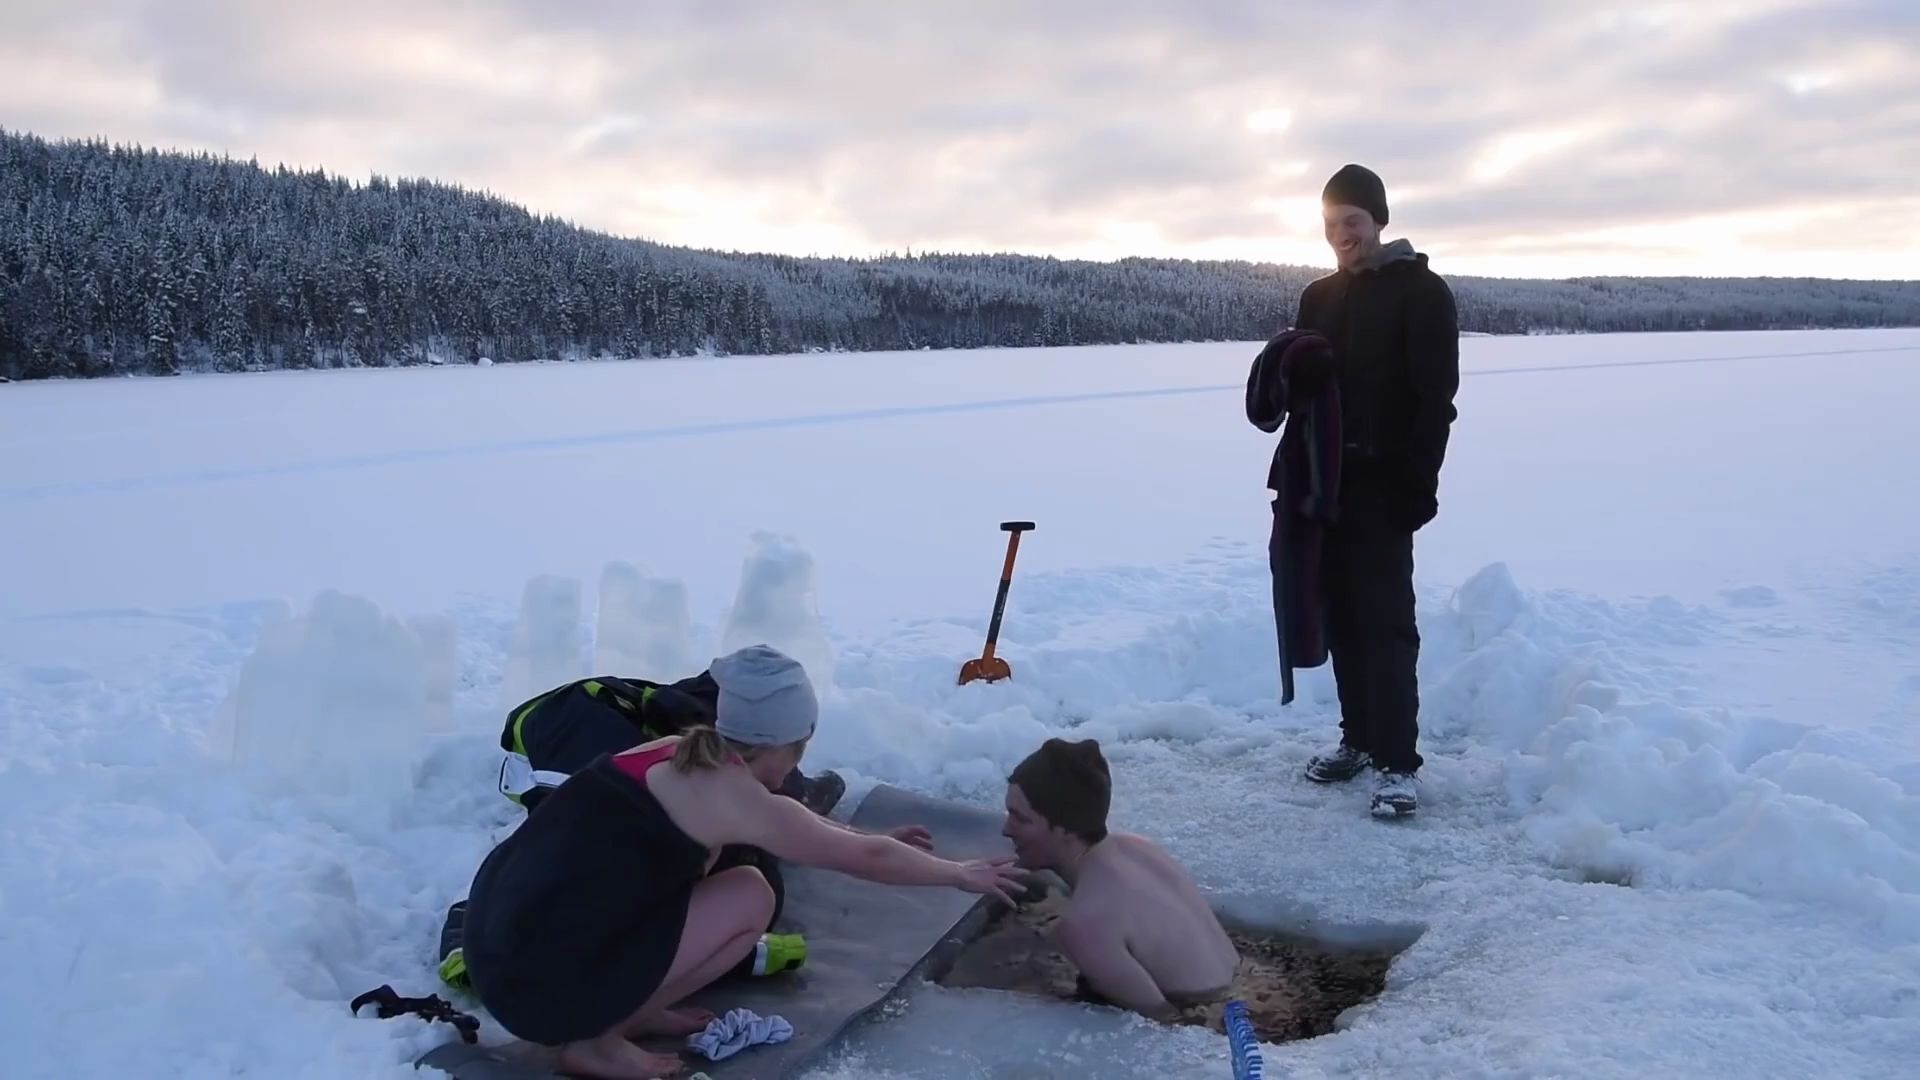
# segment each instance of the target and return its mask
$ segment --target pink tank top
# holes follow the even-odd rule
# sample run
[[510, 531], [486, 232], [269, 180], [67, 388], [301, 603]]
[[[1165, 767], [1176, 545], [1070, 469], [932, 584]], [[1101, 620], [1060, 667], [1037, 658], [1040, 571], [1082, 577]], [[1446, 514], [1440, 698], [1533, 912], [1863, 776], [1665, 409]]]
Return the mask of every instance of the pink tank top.
[[646, 782], [645, 774], [648, 769], [662, 761], [670, 759], [675, 751], [677, 744], [670, 743], [649, 750], [636, 753], [615, 754], [612, 759], [614, 765], [644, 787]]
[[[677, 748], [678, 743], [669, 743], [652, 749], [640, 752], [630, 752], [613, 755], [612, 760], [615, 766], [645, 787], [645, 772], [654, 765], [671, 758]], [[737, 754], [729, 753], [728, 762], [737, 763], [742, 761]]]

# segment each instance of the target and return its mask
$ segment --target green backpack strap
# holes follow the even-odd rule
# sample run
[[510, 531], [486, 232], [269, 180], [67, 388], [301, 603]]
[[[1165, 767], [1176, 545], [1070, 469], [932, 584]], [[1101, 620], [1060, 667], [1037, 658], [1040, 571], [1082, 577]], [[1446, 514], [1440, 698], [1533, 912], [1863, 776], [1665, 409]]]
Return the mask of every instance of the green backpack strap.
[[541, 705], [571, 688], [572, 684], [554, 688], [527, 700], [509, 711], [500, 741], [501, 748], [508, 753], [526, 756], [522, 730], [525, 721], [536, 712]]
[[661, 685], [650, 680], [626, 679], [610, 676], [597, 676], [577, 683], [594, 699], [615, 709], [637, 725], [642, 724], [646, 706]]
[[500, 741], [501, 748], [506, 752], [526, 756], [523, 733], [524, 725], [544, 705], [578, 688], [596, 700], [619, 711], [638, 727], [643, 727], [647, 702], [661, 684], [645, 680], [633, 680], [610, 676], [595, 676], [554, 687], [525, 701], [509, 711]]

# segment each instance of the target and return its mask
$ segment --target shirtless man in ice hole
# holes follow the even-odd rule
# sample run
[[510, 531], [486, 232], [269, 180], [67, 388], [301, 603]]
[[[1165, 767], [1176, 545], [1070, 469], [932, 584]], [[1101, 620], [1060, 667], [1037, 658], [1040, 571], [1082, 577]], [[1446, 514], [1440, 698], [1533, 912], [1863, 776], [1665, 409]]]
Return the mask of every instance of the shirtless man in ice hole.
[[1172, 1021], [1182, 1008], [1218, 1002], [1229, 991], [1241, 957], [1207, 902], [1181, 866], [1153, 842], [1136, 835], [1107, 831], [1111, 786], [1109, 769], [1096, 740], [1049, 739], [1009, 775], [1003, 835], [1013, 842], [1019, 867], [1057, 872], [1071, 890], [1070, 902], [1054, 931], [1056, 944], [1078, 970], [1080, 997], [1098, 1003], [1119, 1006], [1160, 1021]]

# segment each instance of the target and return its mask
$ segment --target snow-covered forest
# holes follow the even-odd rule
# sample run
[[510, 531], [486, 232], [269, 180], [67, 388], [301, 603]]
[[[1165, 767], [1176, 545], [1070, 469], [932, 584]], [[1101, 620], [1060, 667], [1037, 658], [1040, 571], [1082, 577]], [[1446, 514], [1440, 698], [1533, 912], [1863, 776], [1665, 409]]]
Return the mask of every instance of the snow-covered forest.
[[[599, 234], [454, 185], [374, 177], [362, 184], [324, 173], [90, 141], [55, 142], [0, 130], [0, 376], [16, 379], [263, 369], [668, 355], [1263, 339], [1288, 325], [1299, 290], [1324, 269], [1238, 262], [1137, 258], [1105, 263], [1019, 255], [927, 254], [867, 259], [810, 258], [694, 250]], [[1769, 279], [1599, 278], [1527, 281], [1450, 276], [1466, 331], [1509, 333], [1920, 326], [1920, 283]]]

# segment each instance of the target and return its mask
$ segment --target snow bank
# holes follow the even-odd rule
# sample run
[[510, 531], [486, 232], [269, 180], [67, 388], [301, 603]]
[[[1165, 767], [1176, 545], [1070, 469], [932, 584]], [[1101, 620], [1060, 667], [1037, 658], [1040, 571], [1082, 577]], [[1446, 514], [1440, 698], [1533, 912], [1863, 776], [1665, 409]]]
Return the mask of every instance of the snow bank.
[[[1920, 801], [1902, 783], [1914, 762], [1840, 740], [1829, 729], [1686, 702], [1686, 675], [1675, 654], [1700, 649], [1723, 630], [1715, 614], [1664, 599], [1624, 604], [1564, 593], [1529, 594], [1497, 563], [1422, 613], [1423, 746], [1438, 766], [1428, 784], [1450, 781], [1451, 758], [1485, 763], [1530, 839], [1550, 862], [1588, 879], [1646, 887], [1730, 889], [1759, 899], [1800, 900], [1853, 913], [1896, 935], [1920, 935]], [[1100, 738], [1124, 759], [1129, 744], [1155, 742], [1249, 750], [1299, 730], [1306, 739], [1331, 740], [1336, 709], [1327, 668], [1306, 672], [1304, 709], [1282, 711], [1273, 702], [1272, 626], [1260, 585], [1265, 565], [1249, 559], [1236, 567], [1213, 562], [1208, 579], [1157, 578], [1156, 613], [1126, 610], [1124, 583], [1109, 579], [1112, 610], [1088, 602], [1078, 614], [1066, 590], [1096, 580], [1034, 582], [1008, 615], [1008, 654], [1016, 678], [994, 686], [955, 687], [953, 673], [972, 645], [960, 626], [930, 623], [889, 639], [886, 654], [854, 652], [844, 664], [851, 688], [824, 724], [812, 761], [960, 797], [995, 801], [1010, 767], [1050, 734]], [[1036, 620], [1053, 640], [1034, 646], [1021, 640]], [[1132, 637], [1123, 644], [1100, 641], [1117, 623]]]
[[[436, 829], [432, 841], [411, 845], [404, 811], [416, 790], [410, 770], [431, 684], [416, 638], [404, 624], [362, 599], [326, 592], [296, 617], [281, 603], [180, 617], [133, 611], [49, 624], [7, 643], [10, 660], [38, 645], [53, 654], [117, 656], [101, 675], [34, 664], [0, 666], [0, 728], [37, 737], [0, 748], [0, 788], [7, 800], [0, 847], [0, 1043], [11, 1048], [8, 1077], [281, 1075], [291, 1077], [406, 1076], [408, 1055], [445, 1037], [417, 1023], [351, 1023], [344, 1006], [351, 997], [419, 964], [421, 874], [476, 858], [483, 847]], [[224, 715], [225, 739], [208, 727]]]
[[[1490, 975], [1534, 987], [1500, 934], [1571, 911], [1550, 890], [1604, 881], [1691, 904], [1701, 889], [1840, 915], [1910, 952], [1920, 936], [1920, 803], [1909, 788], [1912, 763], [1841, 731], [1693, 703], [1684, 656], [1726, 647], [1726, 614], [1663, 600], [1619, 601], [1527, 591], [1499, 564], [1422, 605], [1427, 812], [1402, 831], [1368, 821], [1351, 792], [1300, 785], [1297, 769], [1335, 730], [1328, 671], [1308, 671], [1295, 709], [1280, 709], [1261, 553], [1226, 550], [1158, 570], [1036, 575], [1017, 588], [1003, 635], [1015, 680], [959, 687], [954, 677], [986, 621], [924, 621], [826, 652], [806, 553], [790, 541], [763, 537], [743, 568], [729, 632], [761, 632], [838, 669], [808, 769], [843, 768], [855, 798], [880, 780], [986, 804], [999, 800], [1007, 770], [1051, 733], [1101, 738], [1119, 775], [1116, 819], [1167, 841], [1227, 906], [1333, 926], [1428, 924], [1396, 972], [1399, 989], [1351, 1021], [1404, 1034], [1410, 1010], [1445, 1013], [1419, 980], [1484, 995]], [[0, 975], [19, 1033], [79, 1053], [78, 1072], [124, 1070], [155, 1055], [184, 1074], [224, 1074], [257, 1060], [318, 1074], [378, 1074], [446, 1034], [412, 1023], [347, 1019], [343, 1001], [385, 981], [410, 994], [435, 991], [431, 951], [440, 916], [511, 814], [492, 789], [503, 683], [571, 676], [591, 634], [570, 579], [535, 578], [516, 607], [492, 615], [390, 615], [366, 599], [326, 591], [301, 613], [273, 604], [178, 621], [155, 639], [151, 666], [106, 678], [48, 662], [8, 668], [8, 753], [0, 774], [19, 810], [0, 849], [11, 963]], [[675, 584], [612, 568], [600, 584], [616, 639], [592, 644], [598, 658], [645, 657], [644, 634], [687, 649]], [[1080, 1016], [1067, 1022], [1095, 1064], [1136, 1036]], [[1212, 1062], [1217, 1046], [1180, 1033], [1139, 1051], [1164, 1064]], [[236, 986], [247, 989], [243, 1020], [193, 1020]], [[110, 1008], [143, 1042], [87, 1040]], [[336, 1047], [323, 1062], [273, 1049], [273, 1039]], [[1777, 919], [1715, 899], [1715, 920]], [[1500, 912], [1467, 939], [1462, 915], [1485, 904]], [[204, 738], [193, 715], [230, 723], [230, 739]], [[1583, 945], [1598, 963], [1629, 960], [1619, 948]], [[1900, 1018], [1902, 1006], [1872, 996], [1862, 1008]], [[1587, 993], [1564, 988], [1556, 998], [1573, 1010]], [[895, 1033], [867, 1045], [883, 1064]], [[971, 1023], [1005, 1020], [989, 1002]], [[940, 998], [930, 1009], [976, 1009]]]
[[[1676, 702], [1669, 682], [1653, 679], [1667, 647], [1701, 641], [1708, 615], [1662, 599], [1633, 607], [1566, 595], [1526, 596], [1499, 565], [1466, 582], [1447, 609], [1428, 621], [1429, 671], [1439, 673], [1424, 695], [1427, 731], [1441, 741], [1467, 741], [1506, 750], [1507, 795], [1526, 818], [1526, 832], [1555, 862], [1601, 880], [1650, 886], [1730, 889], [1760, 898], [1801, 900], [1853, 912], [1900, 936], [1920, 935], [1920, 802], [1892, 777], [1890, 767], [1908, 763], [1846, 755], [1824, 730]], [[1748, 605], [1757, 593], [1746, 590], [1734, 602]]]

